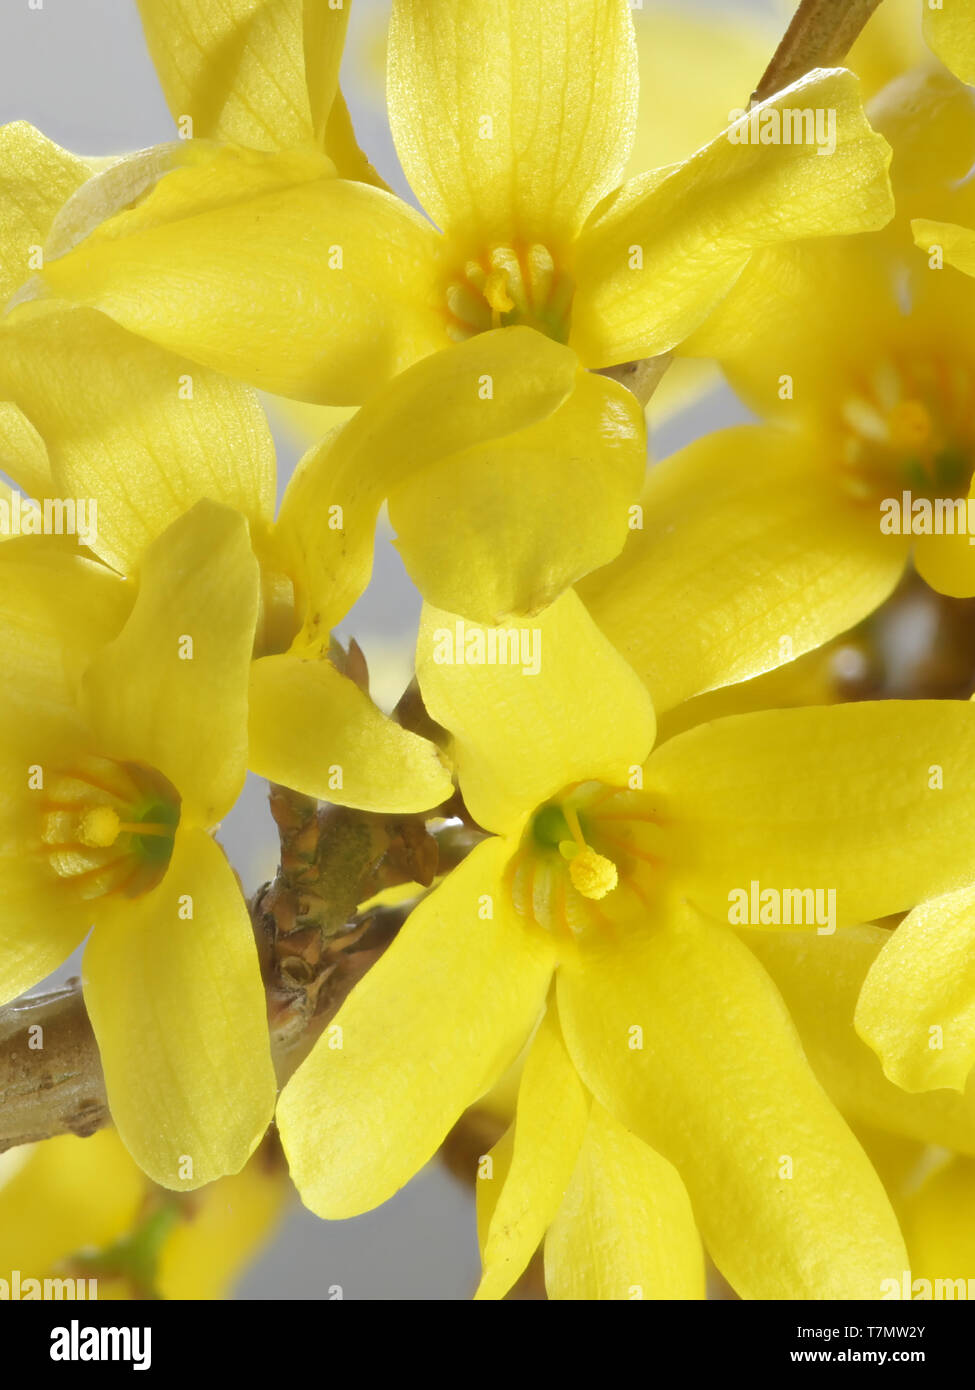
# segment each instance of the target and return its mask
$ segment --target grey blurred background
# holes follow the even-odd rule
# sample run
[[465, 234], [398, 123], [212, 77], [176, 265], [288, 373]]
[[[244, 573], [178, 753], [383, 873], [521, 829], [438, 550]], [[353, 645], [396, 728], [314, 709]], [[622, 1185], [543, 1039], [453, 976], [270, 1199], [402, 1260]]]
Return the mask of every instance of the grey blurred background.
[[[145, 48], [135, 0], [0, 0], [0, 123], [26, 118], [62, 146], [81, 154], [106, 156], [173, 139], [173, 126]], [[435, 1161], [382, 1209], [350, 1221], [324, 1224], [295, 1202], [274, 1240], [238, 1284], [237, 1297], [249, 1299], [327, 1299], [330, 1285], [341, 1285], [345, 1298], [467, 1300], [479, 1277], [472, 1196]], [[355, 634], [369, 661], [379, 702], [390, 705], [407, 682], [420, 603], [385, 529], [378, 539], [373, 583], [338, 631], [344, 638]], [[413, 201], [398, 164], [382, 106], [382, 62], [388, 0], [353, 0], [342, 83], [364, 149], [395, 191]], [[249, 893], [274, 873], [277, 845], [266, 806], [264, 784], [252, 778], [240, 803], [225, 822], [220, 836]], [[665, 9], [747, 17], [754, 29], [767, 29], [769, 58], [790, 7], [781, 0], [673, 0], [670, 5], [633, 0], [639, 43], [652, 42], [653, 12]], [[693, 408], [669, 419], [653, 436], [653, 453], [658, 459], [705, 431], [746, 417], [731, 393], [717, 388]], [[280, 488], [286, 483], [302, 448], [292, 429], [275, 420]], [[77, 960], [58, 975], [79, 972]]]

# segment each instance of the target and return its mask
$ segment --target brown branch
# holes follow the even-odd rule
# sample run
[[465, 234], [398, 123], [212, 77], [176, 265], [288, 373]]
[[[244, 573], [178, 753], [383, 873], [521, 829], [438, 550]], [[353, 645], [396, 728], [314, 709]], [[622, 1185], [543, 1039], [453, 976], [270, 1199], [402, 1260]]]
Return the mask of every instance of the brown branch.
[[110, 1122], [100, 1058], [77, 979], [60, 989], [12, 1003], [0, 1010], [0, 1151], [64, 1132], [87, 1137]]
[[837, 66], [842, 62], [881, 0], [802, 0], [774, 55], [751, 98], [752, 104], [765, 100], [816, 68]]

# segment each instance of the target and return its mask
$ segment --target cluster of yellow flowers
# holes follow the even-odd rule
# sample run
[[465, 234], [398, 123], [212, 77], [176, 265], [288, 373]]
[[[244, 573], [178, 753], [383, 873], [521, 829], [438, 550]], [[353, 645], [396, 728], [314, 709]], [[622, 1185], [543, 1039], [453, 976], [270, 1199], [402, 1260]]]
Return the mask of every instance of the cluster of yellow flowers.
[[[975, 0], [881, 8], [842, 67], [816, 68], [686, 150], [654, 133], [652, 172], [630, 172], [672, 20], [641, 17], [641, 56], [628, 0], [392, 0], [387, 106], [398, 155], [423, 213], [392, 193], [360, 150], [338, 83], [349, 0], [138, 0], [148, 45], [180, 134], [173, 143], [108, 161], [70, 155], [22, 121], [0, 128], [0, 463], [0, 513], [45, 519], [90, 499], [86, 534], [8, 535], [0, 545], [3, 741], [0, 754], [0, 1003], [33, 988], [85, 940], [84, 990], [117, 1134], [49, 1139], [0, 1169], [0, 1277], [37, 1232], [29, 1193], [91, 1190], [87, 1202], [54, 1202], [34, 1261], [44, 1269], [98, 1269], [121, 1289], [215, 1296], [273, 1218], [285, 1193], [281, 1160], [260, 1145], [273, 1121], [300, 1199], [323, 1219], [351, 1218], [389, 1199], [429, 1160], [471, 1106], [493, 1105], [504, 1130], [476, 1176], [485, 1299], [508, 1295], [540, 1247], [552, 1299], [704, 1298], [706, 1256], [742, 1299], [880, 1299], [912, 1274], [973, 1278], [975, 1176], [975, 709], [967, 699], [840, 700], [835, 688], [810, 695], [804, 661], [885, 605], [909, 565], [939, 595], [975, 597], [975, 510], [967, 523], [975, 455], [975, 21]], [[475, 847], [436, 878], [278, 1095], [255, 932], [241, 888], [212, 832], [238, 799], [247, 769], [293, 792], [367, 812], [463, 821]], [[414, 667], [427, 721], [418, 732], [381, 713], [330, 636], [367, 586], [382, 506], [424, 605]], [[647, 469], [645, 402], [624, 382], [660, 374], [670, 356], [718, 363], [759, 422], [712, 433]], [[256, 391], [344, 411], [299, 464], [276, 511], [275, 449]], [[221, 1247], [219, 1267], [200, 1277], [203, 1243]]]

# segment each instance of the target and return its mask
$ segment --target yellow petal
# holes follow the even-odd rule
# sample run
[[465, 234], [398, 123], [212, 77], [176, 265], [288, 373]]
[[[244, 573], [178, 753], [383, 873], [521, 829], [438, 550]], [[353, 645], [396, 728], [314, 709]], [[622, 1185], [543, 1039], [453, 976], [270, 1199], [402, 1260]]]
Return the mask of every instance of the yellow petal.
[[326, 1220], [355, 1215], [387, 1200], [427, 1162], [464, 1109], [487, 1091], [524, 1044], [543, 1005], [554, 962], [548, 940], [526, 930], [501, 889], [500, 875], [513, 845], [491, 839], [476, 848], [411, 915], [391, 946], [365, 976], [282, 1093], [276, 1117], [293, 1179], [305, 1204]]
[[581, 372], [575, 354], [527, 327], [512, 327], [486, 333], [416, 364], [374, 397], [341, 431], [334, 433], [301, 461], [283, 500], [276, 531], [284, 568], [290, 573], [307, 610], [304, 639], [311, 645], [322, 640], [365, 589], [371, 572], [376, 518], [383, 497], [408, 483], [427, 497], [425, 471], [443, 460], [453, 460], [476, 441], [484, 444], [530, 428], [556, 411], [577, 383]]
[[130, 588], [111, 571], [66, 549], [52, 537], [26, 536], [8, 542], [0, 550], [0, 638], [7, 674], [0, 693], [0, 708], [12, 725], [17, 721], [13, 710], [62, 710], [75, 705], [81, 675], [101, 647], [117, 636], [129, 614], [132, 598]]
[[870, 701], [822, 708], [774, 710], [735, 716], [697, 727], [660, 746], [648, 765], [645, 784], [664, 823], [660, 851], [669, 857], [683, 889], [704, 912], [727, 923], [734, 890], [798, 889], [821, 890], [822, 917], [828, 915], [827, 893], [834, 892], [834, 926], [882, 917], [970, 881], [975, 817], [970, 791], [975, 772], [975, 710], [966, 701]]
[[41, 264], [41, 250], [58, 209], [89, 177], [90, 171], [81, 160], [54, 144], [27, 122], [18, 121], [0, 127], [0, 308], [10, 296]]
[[367, 696], [325, 658], [306, 660], [287, 654], [258, 659], [251, 667], [249, 723], [249, 768], [258, 775], [320, 799], [369, 811], [411, 813], [431, 809], [449, 798], [452, 790], [451, 776], [433, 744], [404, 729], [381, 713]]
[[877, 511], [851, 498], [823, 466], [818, 453], [797, 434], [769, 428], [741, 427], [710, 434], [651, 469], [642, 501], [643, 529], [633, 530], [621, 558], [581, 583], [579, 592], [596, 621], [647, 684], [659, 713], [707, 690], [745, 680], [790, 661], [857, 623], [890, 595], [907, 558], [908, 540], [880, 534]]
[[71, 1135], [58, 1136], [30, 1147], [24, 1154], [26, 1160], [11, 1179], [0, 1186], [0, 1277], [9, 1280], [13, 1269], [20, 1269], [22, 1278], [47, 1276], [58, 1262], [87, 1248], [104, 1248], [125, 1235], [137, 1217], [147, 1186], [114, 1130], [104, 1130], [84, 1139]]
[[919, 536], [914, 539], [914, 560], [917, 571], [929, 586], [938, 592], [953, 597], [961, 598], [975, 596], [975, 550], [967, 534], [944, 534], [939, 535]]
[[[613, 1115], [674, 1165], [687, 1188], [705, 1241], [718, 1267], [742, 1298], [877, 1298], [882, 1278], [899, 1275], [906, 1257], [895, 1219], [881, 1185], [862, 1150], [814, 1078], [784, 1006], [770, 979], [727, 927], [707, 924], [686, 906], [673, 903], [668, 922], [632, 928], [624, 939], [609, 943], [585, 938], [578, 962], [565, 962], [558, 976], [560, 1015], [567, 1045], [584, 1081]], [[640, 1027], [642, 1047], [633, 1047], [634, 1027]]]
[[183, 823], [214, 825], [234, 802], [243, 784], [247, 754], [247, 689], [258, 602], [258, 571], [243, 517], [227, 508], [202, 501], [149, 546], [133, 612], [119, 636], [96, 657], [84, 679], [86, 706], [103, 755], [145, 763], [167, 777], [181, 794]]
[[219, 1300], [230, 1295], [234, 1284], [267, 1241], [292, 1194], [283, 1169], [268, 1162], [261, 1151], [236, 1175], [224, 1178], [202, 1192], [168, 1236], [159, 1253], [156, 1284], [160, 1297], [167, 1299]]
[[220, 140], [268, 150], [321, 142], [336, 86], [350, 7], [295, 0], [167, 0], [138, 0], [147, 44], [173, 118], [179, 123], [191, 117], [192, 127], [181, 126], [182, 135]]
[[[975, 1160], [956, 1157], [938, 1167], [906, 1201], [903, 1222], [910, 1253], [912, 1278], [931, 1280], [933, 1297], [947, 1299], [964, 1298], [973, 1286], [971, 1282], [975, 1265]], [[959, 1288], [956, 1280], [964, 1281]]]
[[410, 363], [447, 343], [445, 314], [435, 282], [438, 235], [416, 212], [383, 190], [331, 177], [324, 157], [285, 152], [268, 156], [227, 148], [215, 156], [169, 172], [129, 210], [124, 209], [63, 255], [48, 260], [43, 280], [56, 295], [100, 308], [127, 328], [193, 360], [277, 394], [328, 404], [357, 404]]
[[636, 501], [645, 470], [646, 441], [643, 414], [631, 392], [604, 378], [580, 371], [574, 392], [558, 411], [540, 423], [518, 434], [476, 446], [425, 471], [421, 480], [411, 480], [390, 497], [390, 517], [408, 571], [426, 600], [476, 621], [498, 624], [512, 615], [538, 613], [579, 577], [615, 558], [627, 538], [628, 508]]
[[202, 829], [179, 830], [168, 870], [158, 887], [137, 899], [103, 903], [83, 963], [85, 1001], [99, 1046], [113, 1120], [132, 1157], [155, 1182], [172, 1189], [192, 1189], [240, 1170], [261, 1139], [273, 1112], [275, 1085], [269, 1047], [264, 996], [251, 922], [237, 881], [221, 850]]
[[[0, 860], [0, 1005], [7, 1003], [39, 983], [65, 962], [84, 938], [91, 925], [91, 905], [64, 892], [63, 887], [32, 845], [28, 852], [23, 844], [5, 844]], [[21, 774], [26, 782], [28, 761], [26, 757]]]
[[683, 164], [626, 185], [582, 233], [575, 268], [577, 289], [570, 342], [589, 366], [605, 366], [667, 351], [689, 335], [732, 287], [754, 251], [768, 245], [815, 236], [873, 230], [889, 220], [893, 207], [886, 171], [891, 151], [871, 130], [862, 112], [856, 78], [847, 71], [816, 71], [755, 109], [760, 113], [783, 109], [836, 110], [836, 151], [821, 158], [817, 143], [774, 144], [732, 143], [727, 131]]
[[275, 453], [266, 420], [252, 392], [129, 334], [101, 314], [89, 309], [62, 309], [21, 319], [3, 328], [0, 358], [0, 390], [15, 400], [47, 444], [56, 496], [96, 502], [97, 528], [87, 544], [107, 562], [130, 576], [137, 572], [146, 546], [203, 496], [237, 508], [259, 525], [270, 522], [275, 498]]
[[970, 0], [946, 0], [937, 8], [932, 8], [930, 4], [923, 4], [924, 37], [935, 54], [963, 81], [970, 84], [975, 83], [975, 8]]
[[803, 1046], [821, 1084], [850, 1121], [912, 1140], [975, 1153], [975, 1080], [971, 1081], [964, 1096], [948, 1089], [911, 1094], [894, 1085], [883, 1073], [878, 1057], [854, 1031], [854, 1014], [864, 980], [891, 933], [881, 928], [863, 925], [840, 930], [832, 937], [796, 931], [741, 931], [742, 937], [774, 979], [799, 1030]]
[[[0, 401], [0, 456], [3, 462], [3, 470], [30, 497], [37, 499], [50, 495], [53, 491], [49, 458], [44, 440], [24, 414], [13, 402]], [[9, 502], [10, 490], [5, 484], [3, 495]]]
[[861, 1037], [876, 1051], [890, 1080], [909, 1092], [949, 1087], [962, 1092], [975, 1060], [975, 888], [966, 888], [915, 907], [889, 938], [869, 972], [856, 1010], [856, 1027]]
[[622, 785], [645, 758], [654, 740], [654, 714], [646, 689], [592, 621], [575, 593], [570, 590], [527, 626], [483, 629], [427, 605], [421, 619], [416, 668], [426, 707], [435, 720], [449, 730], [461, 788], [472, 816], [485, 828], [501, 831], [513, 829], [519, 818], [572, 782], [594, 779]]
[[885, 0], [871, 16], [849, 53], [845, 64], [860, 77], [867, 95], [878, 91], [922, 62], [926, 57], [921, 31], [917, 0]]
[[[478, 1299], [502, 1299], [524, 1271], [556, 1215], [571, 1180], [588, 1122], [589, 1099], [565, 1050], [554, 1007], [549, 1007], [531, 1044], [519, 1089], [511, 1158], [482, 1240], [483, 1276], [476, 1295]], [[478, 1195], [489, 1186], [489, 1180], [478, 1177]]]
[[939, 250], [944, 261], [967, 275], [975, 276], [975, 232], [970, 228], [946, 222], [939, 222], [923, 219], [916, 219], [911, 223], [916, 245], [929, 253], [935, 248]]
[[676, 1169], [598, 1104], [594, 1104], [573, 1178], [545, 1242], [546, 1286], [550, 1299], [580, 1301], [598, 1300], [699, 1299], [705, 1298], [705, 1269], [701, 1244], [688, 1195]]
[[636, 52], [627, 0], [548, 0], [543, 20], [531, 0], [395, 0], [390, 27], [388, 97], [391, 124], [403, 168], [423, 206], [444, 231], [484, 246], [513, 239], [565, 246], [597, 202], [619, 183], [631, 143], [637, 98]]
[[707, 143], [727, 124], [729, 111], [739, 106], [764, 68], [779, 36], [764, 16], [754, 16], [737, 8], [727, 15], [717, 10], [695, 13], [693, 8], [647, 6], [633, 10], [639, 60], [639, 112], [633, 151], [627, 172], [632, 176], [685, 159]]

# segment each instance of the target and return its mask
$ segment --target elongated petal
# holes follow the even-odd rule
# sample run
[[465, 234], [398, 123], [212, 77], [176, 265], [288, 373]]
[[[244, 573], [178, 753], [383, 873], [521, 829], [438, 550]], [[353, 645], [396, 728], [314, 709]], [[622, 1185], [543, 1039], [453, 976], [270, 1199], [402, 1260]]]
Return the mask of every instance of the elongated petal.
[[[69, 895], [34, 845], [25, 853], [27, 839], [23, 822], [20, 827], [23, 838], [19, 845], [4, 845], [4, 853], [0, 857], [0, 1005], [6, 1004], [37, 984], [64, 963], [84, 938], [91, 925], [91, 906]], [[25, 757], [22, 772], [25, 785], [29, 763]]]
[[577, 290], [570, 342], [589, 366], [602, 366], [641, 358], [671, 349], [690, 334], [734, 284], [753, 252], [760, 247], [809, 237], [872, 230], [886, 223], [894, 211], [886, 171], [890, 153], [884, 141], [870, 130], [861, 107], [856, 79], [848, 71], [817, 71], [760, 105], [753, 119], [781, 120], [782, 109], [836, 111], [836, 150], [820, 157], [829, 140], [781, 144], [732, 143], [751, 128], [741, 121], [668, 175], [654, 174], [626, 186], [582, 233], [575, 268]]
[[857, 1007], [856, 1026], [860, 1036], [875, 1049], [888, 1077], [908, 1092], [948, 1087], [963, 1092], [975, 1059], [975, 888], [966, 888], [918, 906], [892, 934], [870, 970]]
[[648, 1145], [616, 1121], [601, 1105], [594, 1103], [573, 1179], [545, 1241], [546, 1288], [551, 1299], [579, 1301], [599, 1300], [704, 1299], [705, 1275], [703, 1252], [688, 1194], [677, 1171]]
[[619, 560], [590, 576], [578, 589], [594, 618], [648, 685], [658, 714], [703, 691], [748, 679], [791, 660], [854, 625], [880, 604], [895, 587], [907, 558], [908, 540], [880, 534], [877, 513], [845, 492], [801, 436], [769, 428], [744, 427], [713, 433], [651, 469], [642, 501], [643, 529], [633, 531]]
[[929, 586], [938, 592], [953, 597], [970, 597], [975, 595], [975, 550], [967, 534], [947, 533], [916, 537], [914, 544], [914, 560], [917, 571]]
[[644, 415], [632, 394], [615, 383], [590, 373], [580, 373], [574, 392], [559, 410], [536, 426], [444, 461], [396, 492], [390, 500], [390, 516], [408, 572], [427, 600], [477, 621], [497, 624], [512, 616], [538, 613], [579, 577], [615, 558], [626, 540], [628, 509], [638, 496], [645, 469]]
[[900, 1275], [906, 1257], [893, 1212], [867, 1158], [813, 1076], [782, 1001], [768, 976], [728, 928], [704, 923], [689, 907], [673, 904], [668, 922], [637, 927], [620, 942], [584, 941], [578, 962], [565, 962], [559, 973], [559, 1005], [567, 1046], [587, 1085], [612, 1114], [673, 1164], [688, 1189], [708, 1249], [723, 1274], [743, 1298], [877, 1298], [882, 1278]]
[[965, 1297], [975, 1262], [975, 1161], [967, 1157], [954, 1157], [945, 1161], [916, 1189], [908, 1193], [904, 1205], [903, 1224], [911, 1257], [912, 1278], [932, 1281], [928, 1292], [936, 1298], [954, 1299]]
[[216, 1300], [233, 1296], [233, 1284], [252, 1263], [271, 1234], [293, 1194], [285, 1172], [261, 1151], [236, 1175], [225, 1177], [202, 1194], [187, 1218], [171, 1229], [160, 1251], [156, 1284], [161, 1299]]
[[570, 783], [595, 779], [623, 785], [645, 758], [654, 738], [654, 713], [646, 689], [592, 621], [576, 594], [570, 590], [527, 626], [485, 630], [427, 605], [421, 620], [416, 669], [427, 710], [453, 737], [452, 750], [466, 804], [479, 825], [501, 831], [512, 829], [523, 815]]
[[645, 7], [632, 9], [639, 61], [639, 109], [634, 145], [627, 172], [631, 177], [683, 160], [708, 143], [727, 123], [729, 111], [735, 108], [763, 68], [780, 35], [764, 15], [756, 16], [742, 10], [701, 12], [693, 7]]
[[[3, 462], [3, 471], [16, 482], [28, 497], [40, 499], [53, 493], [50, 463], [45, 442], [18, 406], [9, 401], [0, 401], [0, 456]], [[9, 502], [11, 491], [5, 484], [3, 495]]]
[[13, 726], [18, 717], [13, 711], [66, 710], [75, 704], [81, 675], [101, 647], [117, 636], [130, 612], [132, 593], [126, 584], [109, 570], [68, 550], [51, 537], [26, 536], [10, 541], [0, 549], [0, 644], [5, 655], [7, 678], [0, 690], [0, 708]]
[[322, 157], [286, 152], [266, 156], [228, 149], [167, 173], [132, 209], [120, 211], [72, 249], [47, 263], [43, 280], [56, 295], [100, 308], [127, 328], [193, 360], [277, 394], [330, 404], [355, 404], [416, 359], [446, 344], [446, 320], [434, 282], [438, 237], [416, 212], [383, 190], [329, 176], [332, 166]]
[[541, 1010], [554, 963], [548, 941], [524, 928], [501, 890], [500, 875], [512, 846], [493, 839], [477, 847], [412, 914], [392, 944], [350, 996], [323, 1037], [286, 1086], [279, 1102], [277, 1120], [292, 1176], [305, 1204], [327, 1220], [370, 1210], [394, 1194], [431, 1157], [461, 1112], [487, 1091], [523, 1045]]
[[[525, 1270], [558, 1210], [570, 1182], [588, 1122], [589, 1099], [566, 1052], [554, 1008], [550, 1007], [542, 1020], [526, 1060], [519, 1090], [511, 1157], [483, 1239], [482, 1252], [483, 1276], [476, 1295], [478, 1299], [501, 1299]], [[479, 1179], [478, 1194], [488, 1186], [488, 1179]]]
[[149, 547], [133, 612], [119, 636], [97, 656], [86, 675], [84, 686], [87, 708], [103, 754], [145, 763], [163, 773], [181, 794], [183, 822], [207, 826], [215, 824], [232, 805], [244, 781], [247, 754], [247, 688], [258, 601], [258, 569], [249, 542], [246, 523], [238, 513], [209, 502], [201, 502]]
[[83, 1139], [72, 1134], [59, 1135], [24, 1151], [25, 1162], [10, 1180], [0, 1185], [0, 1268], [8, 1281], [14, 1268], [22, 1271], [22, 1278], [43, 1276], [52, 1272], [57, 1262], [87, 1249], [104, 1249], [128, 1233], [145, 1198], [147, 1184], [127, 1154], [117, 1134], [109, 1128]]
[[975, 83], [975, 8], [970, 0], [945, 0], [935, 9], [929, 4], [923, 5], [924, 37], [935, 54], [965, 83]]
[[264, 414], [250, 391], [127, 333], [102, 314], [88, 309], [61, 309], [21, 319], [3, 329], [0, 357], [0, 390], [16, 401], [47, 445], [56, 496], [93, 502], [98, 510], [85, 542], [101, 557], [127, 575], [137, 574], [146, 546], [203, 497], [235, 507], [258, 525], [270, 524], [275, 498], [275, 452]]
[[284, 563], [306, 608], [304, 641], [319, 644], [365, 589], [371, 572], [376, 518], [382, 500], [397, 488], [416, 487], [427, 500], [426, 471], [469, 450], [475, 442], [483, 444], [522, 432], [553, 414], [577, 385], [582, 372], [574, 353], [528, 328], [514, 327], [488, 332], [416, 364], [370, 400], [346, 426], [304, 457], [286, 492], [276, 530]]
[[[744, 890], [749, 898], [763, 890], [818, 890], [821, 929], [883, 917], [971, 881], [975, 813], [970, 792], [975, 770], [975, 710], [966, 701], [874, 701], [820, 708], [775, 710], [730, 717], [691, 730], [660, 746], [648, 765], [645, 784], [663, 821], [660, 840], [686, 892], [701, 909], [720, 920], [729, 921], [733, 891]], [[814, 924], [805, 906], [802, 920], [811, 928]], [[835, 893], [831, 922], [828, 896]]]
[[787, 1003], [814, 1071], [833, 1100], [853, 1123], [913, 1140], [975, 1154], [975, 1079], [971, 1080], [964, 1095], [948, 1089], [911, 1094], [885, 1078], [878, 1057], [854, 1030], [854, 1015], [865, 978], [891, 935], [886, 929], [863, 925], [839, 930], [831, 937], [796, 931], [741, 931], [741, 935], [771, 975]]
[[418, 812], [437, 806], [451, 796], [451, 776], [433, 744], [409, 732], [383, 715], [353, 681], [340, 674], [327, 659], [305, 660], [286, 654], [257, 660], [251, 667], [249, 723], [249, 768], [257, 774], [317, 798], [370, 811]]
[[945, 262], [971, 276], [975, 276], [975, 229], [947, 222], [939, 222], [923, 219], [916, 219], [911, 223], [916, 245], [929, 253], [934, 248], [939, 248]]
[[532, 0], [395, 0], [390, 31], [388, 96], [391, 122], [403, 168], [426, 211], [447, 232], [485, 247], [517, 237], [529, 242], [567, 244], [596, 203], [619, 183], [631, 144], [637, 97], [636, 50], [627, 0], [549, 0], [543, 19]]
[[54, 144], [27, 122], [18, 121], [0, 127], [0, 305], [39, 268], [39, 255], [58, 208], [90, 177], [90, 171], [82, 161]]
[[159, 0], [138, 0], [147, 44], [172, 115], [178, 123], [189, 116], [193, 127], [186, 133], [268, 150], [320, 143], [336, 88], [350, 5], [335, 6], [315, 0]]
[[170, 864], [161, 885], [139, 898], [102, 907], [83, 961], [85, 1000], [99, 1046], [113, 1119], [130, 1153], [154, 1181], [171, 1189], [193, 1189], [240, 1169], [258, 1144], [273, 1113], [275, 1083], [269, 1048], [264, 996], [251, 923], [237, 880], [219, 847], [200, 829], [178, 831]]

